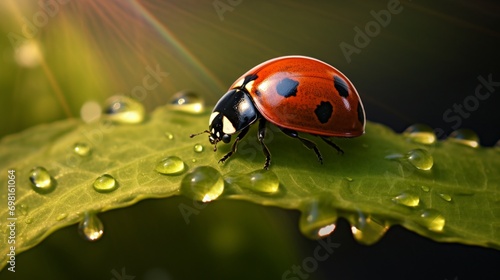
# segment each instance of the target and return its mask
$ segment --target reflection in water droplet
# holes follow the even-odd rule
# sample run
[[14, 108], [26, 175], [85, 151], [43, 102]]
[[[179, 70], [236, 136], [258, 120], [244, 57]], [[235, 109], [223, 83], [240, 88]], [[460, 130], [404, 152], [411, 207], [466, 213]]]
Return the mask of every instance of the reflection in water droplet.
[[193, 92], [189, 91], [182, 91], [175, 94], [171, 99], [169, 106], [169, 108], [174, 110], [197, 114], [203, 112], [204, 108], [204, 100], [199, 96]]
[[403, 136], [404, 136], [413, 141], [417, 143], [424, 144], [433, 144], [436, 140], [436, 136], [433, 130], [430, 126], [423, 124], [415, 124], [410, 126], [403, 132]]
[[170, 132], [165, 132], [165, 137], [169, 140], [173, 140], [174, 138], [174, 134]]
[[108, 174], [104, 174], [99, 177], [94, 181], [93, 186], [95, 190], [102, 193], [111, 192], [118, 188], [118, 184], [114, 177]]
[[452, 200], [452, 199], [451, 195], [444, 193], [439, 193], [439, 196], [444, 200], [448, 202], [451, 202]]
[[181, 183], [181, 193], [188, 197], [198, 201], [207, 202], [211, 201], [219, 197], [223, 193], [224, 189], [224, 181], [221, 174], [215, 169], [211, 167], [207, 166], [199, 166], [190, 173], [186, 174]]
[[29, 178], [32, 184], [32, 188], [37, 192], [43, 194], [49, 193], [55, 189], [56, 182], [54, 178], [52, 178], [46, 169], [42, 167], [34, 167], [30, 172], [30, 176]]
[[103, 234], [103, 225], [101, 221], [97, 216], [95, 213], [85, 212], [83, 220], [79, 223], [79, 225], [78, 229], [81, 236], [85, 239], [89, 241], [95, 241], [101, 238]]
[[412, 150], [406, 154], [406, 158], [412, 165], [418, 169], [423, 170], [429, 170], [432, 168], [433, 164], [433, 158], [432, 156], [427, 150], [423, 149], [416, 149]]
[[194, 147], [194, 151], [198, 153], [200, 153], [204, 151], [204, 149], [203, 145], [202, 145], [198, 143], [199, 144], [195, 144]]
[[57, 221], [60, 221], [66, 218], [68, 215], [67, 213], [63, 213], [59, 214], [56, 218]]
[[74, 153], [75, 153], [80, 156], [84, 157], [89, 155], [91, 150], [90, 146], [87, 143], [79, 142], [75, 144], [74, 143], [73, 149]]
[[259, 170], [229, 178], [225, 178], [229, 183], [238, 185], [238, 186], [258, 192], [270, 194], [277, 192], [279, 188], [279, 180], [275, 173], [269, 170], [259, 169]]
[[358, 242], [362, 244], [369, 245], [376, 243], [385, 233], [389, 227], [387, 223], [381, 220], [377, 220], [370, 215], [365, 215], [362, 213], [358, 213], [353, 215], [348, 219], [351, 223], [351, 230], [354, 237]]
[[145, 109], [143, 105], [139, 102], [129, 97], [120, 95], [111, 97], [106, 101], [106, 105], [104, 111], [106, 118], [113, 121], [118, 123], [122, 123], [133, 124], [140, 123], [144, 120], [145, 116]]
[[161, 160], [157, 165], [155, 169], [158, 172], [162, 174], [169, 175], [177, 175], [183, 173], [185, 170], [185, 165], [184, 163], [179, 157], [175, 156], [171, 156]]
[[309, 238], [313, 239], [317, 239], [326, 236], [330, 234], [334, 231], [337, 218], [337, 213], [335, 209], [328, 200], [328, 194], [323, 198], [316, 198], [311, 201], [304, 204], [301, 208], [301, 214], [299, 223], [299, 227], [302, 233]]
[[420, 212], [420, 218], [423, 226], [424, 226], [428, 229], [435, 232], [442, 232], [444, 228], [445, 224], [445, 219], [443, 215], [438, 211], [433, 209], [425, 209]]
[[477, 134], [473, 131], [469, 129], [459, 129], [457, 130], [452, 132], [447, 139], [448, 140], [470, 147], [475, 148], [479, 147], [479, 138]]
[[406, 191], [391, 199], [393, 200], [392, 201], [398, 204], [399, 204], [410, 207], [415, 207], [419, 205], [420, 200], [419, 196], [414, 193], [410, 191]]
[[427, 192], [431, 191], [430, 190], [430, 187], [423, 185], [420, 187], [422, 191]]

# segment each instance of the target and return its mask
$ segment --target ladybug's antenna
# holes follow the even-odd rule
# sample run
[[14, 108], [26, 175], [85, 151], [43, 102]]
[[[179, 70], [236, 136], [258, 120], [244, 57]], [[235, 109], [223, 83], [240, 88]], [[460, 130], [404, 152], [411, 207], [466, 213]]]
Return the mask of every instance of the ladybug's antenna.
[[206, 133], [210, 134], [211, 133], [207, 130], [204, 131], [196, 134], [192, 134], [191, 133], [190, 138], [192, 138], [199, 135]]

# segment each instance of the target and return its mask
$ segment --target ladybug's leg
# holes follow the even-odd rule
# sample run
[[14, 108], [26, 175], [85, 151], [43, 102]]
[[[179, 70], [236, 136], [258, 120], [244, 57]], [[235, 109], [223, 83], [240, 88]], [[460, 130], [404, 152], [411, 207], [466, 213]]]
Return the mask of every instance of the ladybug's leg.
[[301, 141], [305, 147], [306, 146], [309, 149], [315, 150], [314, 151], [317, 157], [321, 164], [323, 164], [323, 160], [320, 152], [315, 143], [305, 138], [300, 137], [296, 131], [284, 128], [280, 128], [283, 133], [290, 137], [295, 138]]
[[263, 118], [261, 118], [259, 122], [258, 137], [258, 139], [262, 146], [263, 151], [264, 155], [265, 153], [266, 159], [264, 167], [266, 170], [269, 168], [271, 159], [271, 155], [267, 147], [264, 142], [264, 140], [266, 132], [266, 125], [267, 121]]
[[338, 153], [343, 154], [344, 154], [344, 152], [339, 146], [334, 143], [329, 139], [323, 136], [320, 136], [321, 139], [326, 143], [337, 150]]
[[246, 135], [249, 130], [250, 126], [248, 126], [242, 130], [238, 135], [233, 144], [230, 152], [229, 152], [225, 155], [219, 160], [219, 163], [224, 162], [230, 157], [237, 151], [237, 145], [240, 140]]

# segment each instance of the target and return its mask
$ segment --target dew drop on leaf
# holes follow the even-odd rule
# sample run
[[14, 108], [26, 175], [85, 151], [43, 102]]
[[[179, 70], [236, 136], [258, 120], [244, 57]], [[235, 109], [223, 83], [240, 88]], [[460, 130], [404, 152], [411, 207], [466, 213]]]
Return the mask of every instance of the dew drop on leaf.
[[27, 224], [31, 224], [33, 222], [33, 218], [30, 216], [26, 216], [24, 220], [25, 223]]
[[248, 173], [239, 175], [234, 177], [228, 178], [226, 180], [231, 183], [250, 190], [262, 193], [270, 194], [275, 193], [279, 190], [279, 180], [277, 176], [273, 171], [261, 169]]
[[184, 172], [186, 167], [184, 162], [179, 157], [175, 156], [170, 156], [159, 161], [155, 168], [156, 171], [161, 174], [170, 175], [176, 175], [180, 174]]
[[83, 220], [79, 223], [78, 229], [81, 236], [85, 239], [89, 241], [95, 241], [101, 238], [103, 234], [103, 224], [100, 219], [99, 219], [95, 213], [87, 212], [85, 212]]
[[459, 129], [452, 132], [447, 139], [447, 140], [470, 147], [474, 148], [478, 148], [479, 146], [479, 138], [477, 134], [473, 131], [469, 129]]
[[37, 192], [43, 194], [49, 193], [55, 189], [56, 182], [54, 178], [52, 178], [47, 170], [43, 167], [34, 167], [30, 172], [30, 176], [29, 178], [32, 184], [32, 188]]
[[431, 231], [438, 232], [442, 232], [444, 228], [446, 222], [444, 216], [438, 211], [434, 209], [425, 209], [420, 212], [420, 220], [423, 226], [424, 226]]
[[223, 193], [224, 189], [224, 181], [220, 172], [213, 168], [209, 166], [198, 166], [191, 172], [185, 175], [181, 183], [181, 193], [188, 197], [197, 201], [208, 202], [216, 199]]
[[422, 170], [429, 170], [432, 168], [433, 164], [433, 158], [432, 156], [427, 150], [423, 149], [416, 149], [409, 151], [405, 156], [405, 157], [408, 161], [410, 163], [416, 168]]
[[435, 143], [436, 139], [436, 136], [433, 129], [429, 126], [424, 124], [415, 124], [410, 126], [402, 133], [406, 138], [411, 140], [416, 143], [429, 145]]
[[405, 191], [398, 195], [393, 198], [392, 197], [392, 201], [398, 204], [403, 205], [409, 207], [415, 207], [419, 205], [420, 201], [420, 199], [418, 195], [410, 191]]
[[104, 109], [104, 113], [107, 119], [117, 123], [130, 124], [135, 124], [140, 123], [144, 120], [145, 116], [145, 109], [143, 104], [129, 97], [120, 95], [118, 96], [112, 96], [106, 101], [106, 105]]
[[169, 108], [173, 110], [187, 112], [187, 113], [198, 114], [203, 112], [204, 108], [204, 100], [200, 96], [193, 92], [189, 91], [181, 91], [173, 95], [171, 99], [169, 104]]
[[430, 191], [430, 187], [423, 185], [419, 187], [421, 188], [421, 190], [425, 192], [429, 192]]
[[174, 134], [170, 132], [165, 132], [165, 136], [167, 140], [173, 140], [174, 138]]
[[19, 207], [19, 210], [22, 216], [23, 214], [23, 216], [27, 215], [28, 211], [29, 211], [29, 207], [25, 204], [21, 204]]
[[56, 218], [57, 221], [60, 221], [66, 218], [68, 215], [67, 213], [63, 213], [59, 214]]
[[204, 151], [204, 148], [202, 144], [197, 143], [197, 144], [194, 145], [194, 151], [198, 153], [200, 153]]
[[351, 223], [351, 230], [354, 237], [358, 242], [362, 244], [369, 245], [376, 243], [385, 233], [389, 228], [388, 224], [384, 221], [375, 219], [370, 215], [365, 215], [362, 213], [357, 213], [352, 215], [349, 219]]
[[95, 180], [93, 184], [93, 188], [98, 192], [104, 193], [113, 191], [118, 188], [118, 183], [114, 177], [108, 174], [105, 174], [100, 176]]
[[90, 146], [86, 143], [80, 142], [74, 144], [73, 149], [74, 153], [80, 156], [84, 157], [89, 155], [91, 151], [91, 150]]
[[333, 232], [335, 228], [338, 216], [336, 210], [327, 198], [316, 198], [312, 200], [303, 204], [301, 208], [301, 214], [299, 222], [299, 227], [301, 232], [307, 237], [312, 239], [316, 239], [321, 238], [327, 236]]
[[451, 202], [452, 200], [452, 199], [451, 195], [444, 193], [439, 193], [440, 198], [444, 200], [444, 201]]

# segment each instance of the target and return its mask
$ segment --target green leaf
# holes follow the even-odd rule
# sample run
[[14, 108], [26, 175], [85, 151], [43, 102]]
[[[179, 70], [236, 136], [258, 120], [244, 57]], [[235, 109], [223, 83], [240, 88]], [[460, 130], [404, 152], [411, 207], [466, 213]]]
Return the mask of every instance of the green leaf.
[[[256, 137], [255, 127], [245, 139], [240, 142], [237, 153], [223, 165], [217, 162], [231, 147], [220, 143], [215, 153], [205, 134], [190, 139], [189, 135], [207, 129], [209, 112], [198, 115], [175, 111], [163, 107], [156, 110], [142, 124], [119, 124], [102, 121], [89, 124], [73, 119], [35, 127], [3, 139], [0, 144], [2, 198], [4, 206], [0, 207], [1, 237], [3, 244], [8, 244], [9, 238], [7, 199], [8, 170], [15, 170], [15, 226], [15, 245], [17, 254], [33, 247], [54, 231], [80, 221], [86, 212], [100, 212], [128, 206], [142, 199], [166, 197], [182, 194], [181, 181], [184, 189], [192, 181], [183, 178], [199, 180], [200, 167], [209, 166], [212, 174], [201, 191], [214, 191], [211, 187], [220, 175], [224, 189], [219, 199], [241, 199], [264, 205], [270, 205], [303, 211], [299, 225], [304, 234], [313, 238], [327, 234], [333, 230], [336, 219], [342, 216], [351, 222], [354, 235], [360, 242], [368, 244], [376, 242], [391, 225], [399, 224], [410, 230], [435, 240], [500, 248], [500, 151], [495, 148], [474, 148], [449, 140], [427, 145], [416, 143], [382, 125], [368, 122], [365, 135], [351, 139], [333, 139], [346, 153], [341, 155], [321, 141], [316, 141], [324, 159], [323, 165], [319, 163], [314, 153], [272, 127], [268, 131], [266, 142], [272, 154], [271, 172], [263, 172], [264, 157]], [[35, 192], [29, 179], [31, 169], [36, 166], [44, 167], [57, 183], [50, 193]], [[404, 155], [416, 149], [422, 149], [432, 156], [434, 164], [430, 170], [418, 170]], [[164, 175], [154, 170], [161, 160], [171, 156], [179, 157], [186, 166], [185, 170], [172, 175]], [[94, 180], [106, 173], [117, 179], [118, 187], [115, 191], [99, 192], [93, 188]], [[90, 146], [90, 154], [82, 156], [74, 152], [75, 143], [84, 143]], [[203, 211], [203, 204], [195, 202], [184, 209], [184, 221], [189, 222], [188, 210], [198, 206], [198, 211]], [[0, 252], [4, 267], [9, 247], [3, 245]], [[399, 160], [394, 154], [403, 155]], [[386, 159], [388, 155], [397, 159]]]

